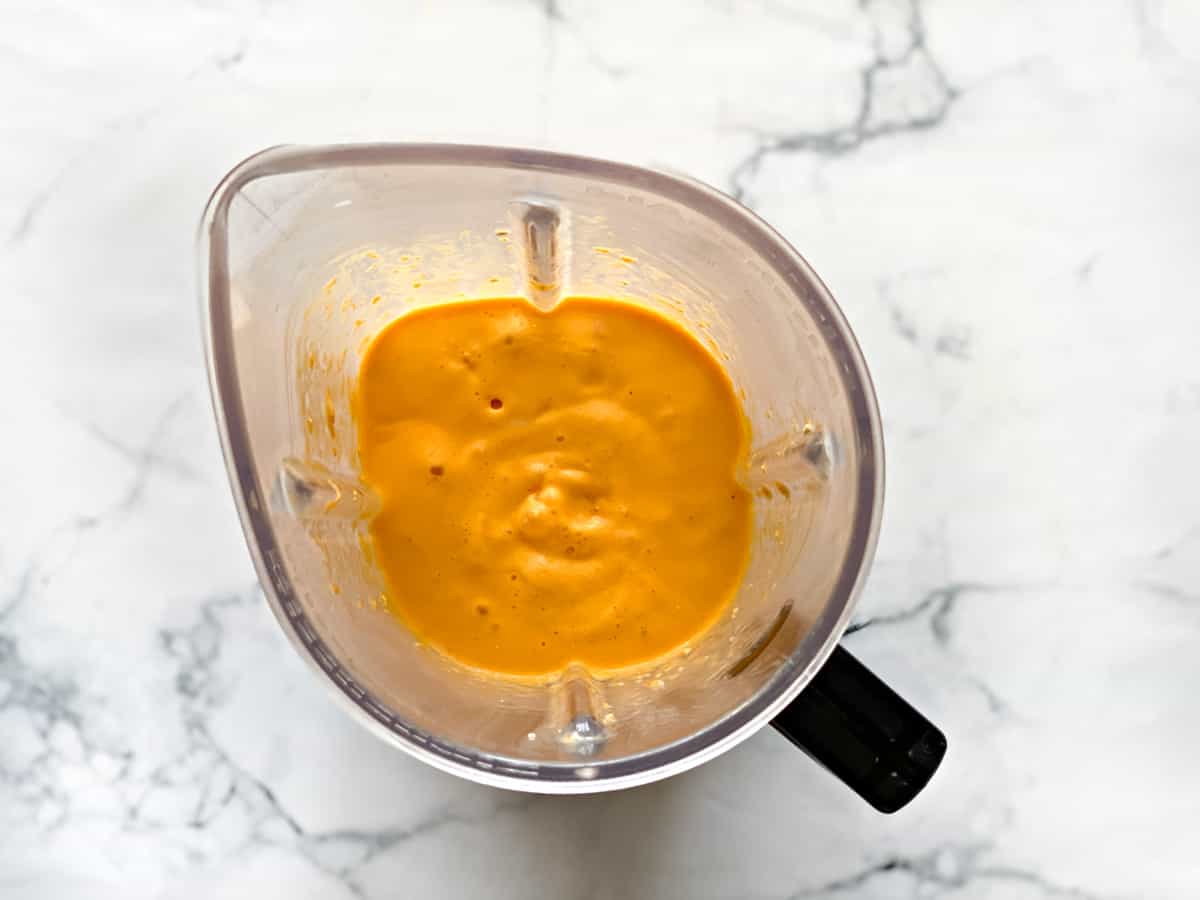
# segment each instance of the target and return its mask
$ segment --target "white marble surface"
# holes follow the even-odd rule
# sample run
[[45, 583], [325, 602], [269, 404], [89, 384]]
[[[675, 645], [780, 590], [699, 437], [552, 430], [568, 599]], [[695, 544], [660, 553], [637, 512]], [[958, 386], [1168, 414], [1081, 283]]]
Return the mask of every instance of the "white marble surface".
[[[75, 3], [8, 0], [0, 11], [0, 383], [4, 514], [0, 522], [0, 897], [9, 898], [762, 898], [1188, 898], [1200, 895], [1200, 301], [1200, 4], [1187, 0], [1050, 3], [727, 0], [657, 2], [306, 0]], [[528, 798], [458, 782], [390, 750], [347, 719], [286, 644], [260, 598], [233, 511], [211, 421], [197, 329], [192, 244], [198, 213], [217, 178], [243, 156], [272, 143], [379, 139], [479, 141], [547, 146], [683, 170], [737, 194], [786, 234], [826, 278], [860, 336], [878, 384], [889, 446], [890, 487], [880, 552], [849, 647], [905, 691], [949, 733], [952, 751], [932, 787], [900, 815], [879, 817], [768, 730], [702, 769], [644, 789], [586, 799]]]

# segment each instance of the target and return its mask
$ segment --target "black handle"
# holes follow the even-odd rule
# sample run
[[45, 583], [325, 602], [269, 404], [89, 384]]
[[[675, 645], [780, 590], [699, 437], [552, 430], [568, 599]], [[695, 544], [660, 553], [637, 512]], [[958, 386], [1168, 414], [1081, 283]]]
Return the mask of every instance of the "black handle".
[[948, 741], [940, 731], [843, 648], [839, 645], [799, 696], [772, 721], [775, 728], [881, 812], [892, 813], [903, 807], [925, 787], [945, 755]]

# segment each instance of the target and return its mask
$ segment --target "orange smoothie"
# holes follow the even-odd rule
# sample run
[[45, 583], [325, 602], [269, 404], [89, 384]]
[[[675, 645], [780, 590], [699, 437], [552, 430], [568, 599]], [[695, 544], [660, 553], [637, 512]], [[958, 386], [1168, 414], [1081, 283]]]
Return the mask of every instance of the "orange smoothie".
[[751, 431], [728, 375], [711, 353], [683, 328], [648, 308], [610, 299], [569, 298], [547, 313], [520, 299], [464, 301], [415, 310], [391, 323], [369, 345], [352, 399], [363, 479], [381, 498], [381, 510], [370, 526], [375, 553], [389, 586], [390, 607], [418, 638], [460, 662], [497, 673], [529, 675], [554, 672], [575, 661], [602, 671], [633, 666], [662, 655], [703, 633], [729, 605], [747, 565], [752, 527], [752, 499], [735, 477], [747, 459]]

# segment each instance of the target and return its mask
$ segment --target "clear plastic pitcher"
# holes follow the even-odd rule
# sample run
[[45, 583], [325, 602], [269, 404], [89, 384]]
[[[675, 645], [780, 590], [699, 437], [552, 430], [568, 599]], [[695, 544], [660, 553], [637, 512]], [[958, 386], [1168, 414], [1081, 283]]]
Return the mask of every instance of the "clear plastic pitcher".
[[[594, 792], [646, 783], [699, 765], [771, 723], [882, 811], [898, 809], [924, 786], [945, 753], [944, 736], [837, 645], [867, 571], [879, 526], [883, 485], [882, 442], [874, 392], [854, 337], [822, 282], [785, 240], [743, 207], [704, 185], [631, 166], [536, 151], [437, 144], [268, 149], [237, 166], [218, 186], [205, 211], [199, 240], [206, 347], [217, 423], [242, 526], [269, 603], [294, 646], [358, 719], [390, 743], [439, 768], [485, 784], [546, 793]], [[359, 481], [349, 399], [362, 353], [377, 332], [404, 311], [453, 299], [523, 296], [546, 309], [566, 295], [632, 299], [680, 321], [719, 355], [740, 393], [756, 440], [744, 481], [754, 494], [756, 530], [747, 575], [723, 619], [700, 638], [649, 666], [603, 677], [577, 664], [544, 679], [509, 679], [472, 672], [417, 640], [388, 608], [387, 588], [372, 560], [369, 526], [375, 499]]]

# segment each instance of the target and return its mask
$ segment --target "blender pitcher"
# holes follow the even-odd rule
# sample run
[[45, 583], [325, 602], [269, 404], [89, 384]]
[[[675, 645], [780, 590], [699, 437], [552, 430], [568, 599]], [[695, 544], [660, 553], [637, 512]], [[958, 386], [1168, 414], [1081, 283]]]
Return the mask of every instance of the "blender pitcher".
[[[217, 424], [242, 525], [269, 604], [292, 643], [359, 720], [392, 744], [445, 771], [485, 784], [546, 793], [595, 792], [646, 783], [693, 767], [733, 746], [769, 722], [881, 811], [899, 809], [926, 784], [946, 750], [942, 734], [837, 645], [865, 576], [879, 528], [883, 483], [881, 430], [871, 382], [852, 333], [822, 282], [786, 242], [745, 208], [701, 184], [625, 165], [538, 151], [445, 144], [270, 148], [240, 164], [218, 186], [205, 211], [199, 241], [207, 358]], [[389, 609], [387, 587], [373, 562], [369, 523], [377, 501], [359, 479], [349, 400], [360, 361], [374, 334], [408, 310], [453, 299], [523, 296], [545, 309], [569, 295], [623, 298], [648, 306], [680, 322], [718, 355], [738, 390], [755, 437], [744, 483], [754, 494], [755, 534], [746, 576], [720, 622], [692, 642], [640, 669], [601, 675], [576, 664], [546, 678], [505, 678], [468, 669], [418, 641]]]

